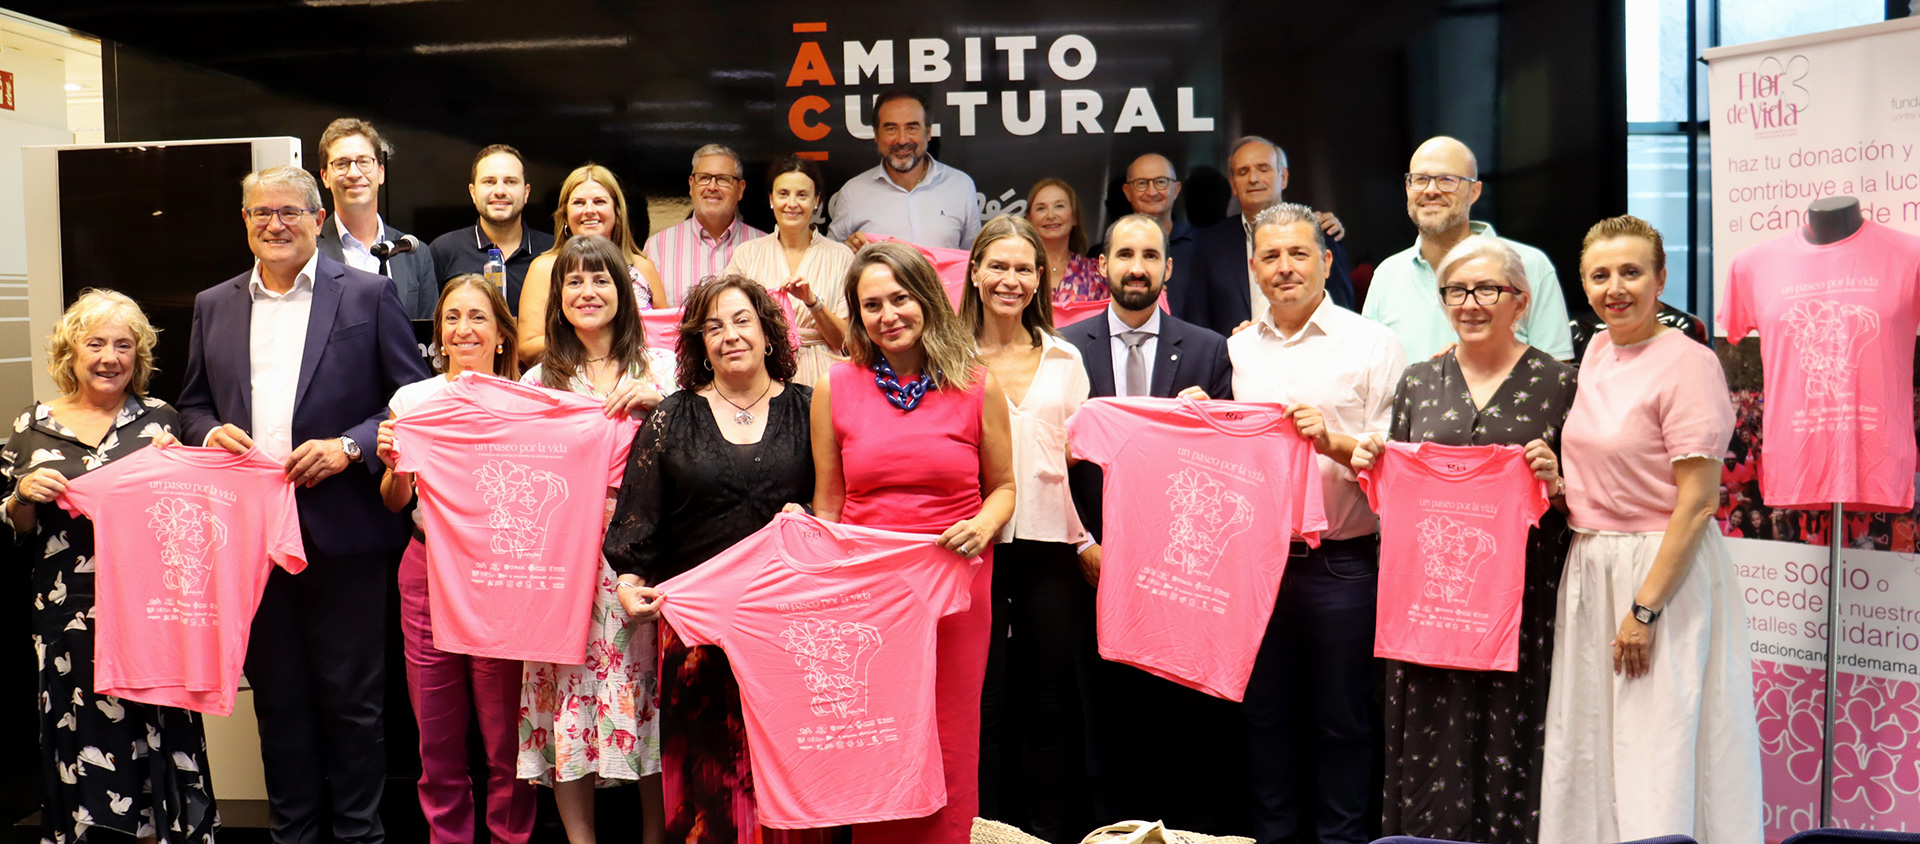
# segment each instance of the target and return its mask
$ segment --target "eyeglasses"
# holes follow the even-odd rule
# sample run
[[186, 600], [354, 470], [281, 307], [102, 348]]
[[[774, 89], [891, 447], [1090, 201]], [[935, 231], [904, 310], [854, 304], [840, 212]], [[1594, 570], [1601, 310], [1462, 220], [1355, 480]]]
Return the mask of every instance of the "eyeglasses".
[[1477, 303], [1483, 306], [1490, 306], [1496, 304], [1503, 293], [1516, 296], [1522, 292], [1519, 288], [1505, 285], [1481, 285], [1470, 288], [1458, 286], [1444, 286], [1440, 288], [1441, 298], [1446, 305], [1459, 306], [1466, 302], [1469, 292]]
[[361, 173], [371, 173], [379, 163], [373, 156], [361, 156], [354, 158], [346, 158], [336, 159], [328, 163], [328, 167], [335, 173], [344, 175], [351, 169], [357, 166]]
[[1432, 175], [1421, 173], [1406, 173], [1404, 182], [1409, 190], [1426, 190], [1430, 183], [1436, 187], [1442, 192], [1450, 193], [1455, 191], [1464, 183], [1470, 183], [1479, 181], [1478, 179], [1452, 175]]
[[1178, 183], [1178, 180], [1168, 177], [1155, 177], [1130, 180], [1124, 183], [1137, 191], [1143, 191], [1150, 188], [1154, 190], [1163, 191], [1167, 189], [1172, 185]]
[[725, 174], [703, 173], [693, 173], [692, 177], [696, 185], [701, 187], [712, 186], [717, 186], [724, 189], [732, 187], [736, 182], [743, 181], [738, 177]]
[[316, 213], [320, 209], [314, 208], [289, 207], [276, 208], [256, 207], [242, 210], [246, 217], [255, 225], [261, 226], [268, 225], [273, 218], [277, 216], [285, 225], [294, 225], [309, 215]]

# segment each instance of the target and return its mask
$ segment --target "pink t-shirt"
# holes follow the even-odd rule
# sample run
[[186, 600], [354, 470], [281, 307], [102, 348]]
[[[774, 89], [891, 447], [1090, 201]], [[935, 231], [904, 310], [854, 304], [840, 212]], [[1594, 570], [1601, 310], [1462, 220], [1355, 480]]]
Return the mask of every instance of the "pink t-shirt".
[[1596, 531], [1657, 532], [1665, 529], [1679, 498], [1672, 462], [1689, 457], [1723, 459], [1732, 434], [1734, 414], [1723, 370], [1715, 353], [1676, 330], [1666, 330], [1647, 340], [1624, 347], [1613, 345], [1607, 332], [1597, 332], [1585, 353], [1579, 373], [1579, 388], [1563, 429], [1562, 448], [1569, 521], [1574, 528]]
[[1359, 483], [1382, 523], [1374, 656], [1446, 668], [1516, 671], [1518, 635], [1529, 532], [1549, 507], [1546, 485], [1533, 475], [1520, 446], [1461, 446], [1392, 442], [1371, 468], [1358, 474]]
[[224, 716], [232, 712], [254, 615], [274, 564], [296, 574], [306, 567], [293, 486], [286, 481], [284, 466], [255, 449], [236, 456], [223, 449], [176, 446], [142, 449], [73, 480], [58, 504], [93, 521], [96, 541], [95, 692], [134, 701]]
[[715, 645], [725, 649], [740, 689], [760, 824], [776, 828], [809, 828], [927, 816], [946, 805], [946, 793], [934, 708], [936, 625], [941, 617], [970, 609], [969, 586], [976, 563], [934, 545], [935, 537], [827, 523], [805, 515], [782, 513], [767, 526], [699, 566], [661, 584], [666, 619], [688, 645]]
[[1102, 575], [1097, 593], [1097, 628], [1100, 654], [1228, 700], [1241, 700], [1277, 596], [1294, 535], [1316, 544], [1327, 523], [1322, 504], [1322, 486], [1311, 443], [1298, 435], [1284, 408], [1273, 404], [1150, 398], [1098, 398], [1087, 401], [1067, 423], [1073, 455], [1099, 464], [1104, 471]]
[[1762, 448], [1767, 469], [1760, 482], [1763, 501], [1772, 507], [1813, 508], [1839, 503], [1861, 510], [1903, 512], [1913, 509], [1916, 454], [1913, 426], [1914, 337], [1920, 322], [1920, 238], [1868, 220], [1855, 234], [1834, 244], [1814, 245], [1797, 230], [1746, 249], [1732, 263], [1722, 320], [1732, 341], [1759, 330], [1766, 402]]
[[415, 474], [425, 532], [434, 644], [442, 650], [485, 657], [572, 664], [584, 662], [593, 595], [597, 583], [607, 487], [619, 485], [637, 423], [630, 418], [607, 419], [601, 399], [548, 390], [469, 371], [394, 423], [396, 470]]

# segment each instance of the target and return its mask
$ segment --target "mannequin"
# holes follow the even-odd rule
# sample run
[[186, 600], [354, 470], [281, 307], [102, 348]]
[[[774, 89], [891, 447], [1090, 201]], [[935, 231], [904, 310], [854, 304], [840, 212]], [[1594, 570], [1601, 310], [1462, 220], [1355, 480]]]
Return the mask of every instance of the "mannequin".
[[1816, 200], [1809, 205], [1807, 215], [1808, 224], [1802, 231], [1809, 242], [1818, 245], [1825, 245], [1841, 241], [1857, 232], [1863, 224], [1859, 201], [1852, 196], [1834, 196]]

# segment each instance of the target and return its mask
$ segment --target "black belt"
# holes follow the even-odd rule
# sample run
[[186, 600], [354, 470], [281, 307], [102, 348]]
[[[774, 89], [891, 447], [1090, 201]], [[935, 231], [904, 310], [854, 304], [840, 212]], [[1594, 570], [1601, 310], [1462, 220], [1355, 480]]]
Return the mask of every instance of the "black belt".
[[426, 541], [426, 537], [421, 526], [417, 524], [410, 524], [411, 535], [413, 539], [420, 542], [424, 545]]
[[1322, 539], [1317, 547], [1310, 546], [1302, 539], [1295, 539], [1290, 543], [1289, 558], [1303, 558], [1335, 551], [1360, 550], [1369, 550], [1378, 546], [1379, 537], [1377, 533], [1345, 539]]

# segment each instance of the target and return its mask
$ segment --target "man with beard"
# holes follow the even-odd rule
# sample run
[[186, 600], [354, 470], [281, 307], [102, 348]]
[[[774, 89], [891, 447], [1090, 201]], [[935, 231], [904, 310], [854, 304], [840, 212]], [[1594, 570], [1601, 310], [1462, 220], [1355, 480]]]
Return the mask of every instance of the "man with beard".
[[694, 151], [688, 185], [693, 208], [690, 218], [653, 234], [644, 244], [644, 252], [657, 265], [667, 301], [654, 305], [662, 308], [680, 305], [689, 289], [705, 278], [722, 274], [740, 243], [766, 235], [739, 219], [738, 205], [745, 193], [744, 168], [740, 155], [730, 148], [719, 144], [708, 144]]
[[[1410, 361], [1429, 359], [1456, 343], [1456, 336], [1441, 305], [1435, 271], [1449, 249], [1471, 235], [1497, 236], [1489, 223], [1469, 221], [1470, 208], [1482, 193], [1475, 156], [1461, 141], [1441, 135], [1424, 142], [1413, 155], [1405, 179], [1408, 213], [1419, 232], [1415, 245], [1382, 261], [1376, 270], [1361, 314], [1391, 328], [1399, 338]], [[1541, 250], [1513, 240], [1501, 238], [1521, 256], [1534, 298], [1516, 331], [1517, 338], [1565, 362], [1573, 358], [1568, 316], [1558, 277], [1548, 257]]]
[[[1176, 290], [1168, 297], [1176, 315], [1225, 335], [1262, 318], [1267, 306], [1251, 271], [1253, 221], [1265, 209], [1280, 203], [1290, 175], [1286, 153], [1271, 141], [1251, 134], [1235, 141], [1229, 152], [1228, 180], [1241, 212], [1201, 230], [1192, 249], [1194, 263], [1184, 295]], [[1356, 307], [1355, 292], [1348, 274], [1346, 253], [1338, 241], [1345, 234], [1342, 224], [1330, 213], [1319, 212], [1319, 224], [1327, 237], [1332, 259], [1326, 290], [1336, 305], [1352, 309]]]
[[521, 286], [533, 258], [553, 247], [553, 235], [524, 225], [522, 214], [530, 194], [523, 157], [514, 147], [496, 143], [481, 150], [476, 156], [470, 172], [469, 196], [480, 216], [476, 225], [443, 234], [431, 243], [436, 277], [441, 285], [463, 274], [482, 274], [491, 248], [499, 248], [504, 259], [506, 282], [503, 293], [510, 308], [517, 308]]
[[[1088, 655], [1096, 684], [1105, 689], [1126, 689], [1126, 693], [1093, 695], [1088, 701], [1090, 738], [1095, 754], [1092, 782], [1097, 817], [1154, 817], [1176, 828], [1221, 835], [1236, 834], [1246, 827], [1246, 782], [1237, 705], [1129, 666]], [[1108, 310], [1062, 329], [1060, 334], [1078, 349], [1089, 376], [1090, 397], [1171, 397], [1185, 393], [1232, 399], [1232, 373], [1223, 336], [1160, 311], [1156, 306], [1173, 266], [1160, 220], [1137, 212], [1110, 224], [1100, 262], [1111, 296]], [[1069, 467], [1070, 487], [1081, 521], [1096, 540], [1081, 550], [1082, 569], [1090, 583], [1099, 578], [1102, 526], [1102, 471], [1089, 460]], [[1156, 745], [1158, 776], [1142, 777], [1133, 754], [1142, 724], [1180, 724], [1181, 739]]]
[[931, 131], [921, 95], [907, 89], [894, 89], [879, 95], [874, 111], [873, 138], [882, 157], [881, 164], [852, 178], [830, 199], [827, 208], [831, 221], [827, 235], [856, 250], [867, 244], [870, 233], [891, 236], [919, 246], [964, 249], [970, 248], [981, 226], [975, 184], [968, 174], [934, 160], [927, 149]]

